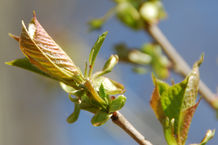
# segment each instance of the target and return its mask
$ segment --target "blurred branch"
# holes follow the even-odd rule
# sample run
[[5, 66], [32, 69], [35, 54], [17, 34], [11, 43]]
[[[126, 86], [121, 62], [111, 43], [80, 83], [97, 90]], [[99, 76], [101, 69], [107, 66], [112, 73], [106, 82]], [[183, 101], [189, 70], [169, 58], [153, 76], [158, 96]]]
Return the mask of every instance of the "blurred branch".
[[113, 122], [114, 123], [124, 130], [127, 134], [131, 136], [138, 144], [143, 145], [153, 145], [149, 142], [151, 141], [146, 140], [142, 134], [136, 130], [132, 124], [120, 113], [117, 111], [118, 112], [114, 112], [113, 116], [111, 118]]
[[[145, 29], [157, 43], [161, 46], [163, 50], [172, 62], [174, 67], [174, 70], [178, 73], [185, 77], [191, 70], [187, 63], [185, 61], [179, 54], [176, 50], [164, 35], [158, 27], [157, 25], [149, 25], [149, 26], [145, 28]], [[214, 93], [201, 81], [200, 80], [199, 87], [199, 91], [200, 93], [203, 97], [210, 105], [212, 107], [215, 109], [218, 109], [218, 99]]]

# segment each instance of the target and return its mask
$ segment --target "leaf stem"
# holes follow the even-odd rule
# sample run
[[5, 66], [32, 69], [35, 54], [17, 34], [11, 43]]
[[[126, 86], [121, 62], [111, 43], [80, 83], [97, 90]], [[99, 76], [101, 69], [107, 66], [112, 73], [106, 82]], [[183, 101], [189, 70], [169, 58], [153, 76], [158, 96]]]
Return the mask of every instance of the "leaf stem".
[[[176, 50], [168, 40], [158, 27], [157, 25], [149, 25], [149, 26], [144, 29], [150, 34], [150, 35], [162, 48], [165, 53], [172, 62], [174, 67], [174, 71], [185, 77], [186, 77], [191, 70], [191, 69], [186, 62], [179, 54]], [[214, 93], [201, 81], [200, 80], [199, 87], [199, 91], [200, 93], [203, 97], [210, 105], [212, 107], [215, 109], [218, 109], [218, 107], [214, 101], [218, 101], [218, 99]]]
[[146, 140], [144, 136], [138, 131], [134, 128], [134, 127], [122, 114], [117, 111], [118, 112], [114, 112], [111, 118], [113, 122], [114, 123], [124, 130], [127, 134], [133, 138], [138, 144], [143, 145], [152, 145], [152, 143], [150, 141]]

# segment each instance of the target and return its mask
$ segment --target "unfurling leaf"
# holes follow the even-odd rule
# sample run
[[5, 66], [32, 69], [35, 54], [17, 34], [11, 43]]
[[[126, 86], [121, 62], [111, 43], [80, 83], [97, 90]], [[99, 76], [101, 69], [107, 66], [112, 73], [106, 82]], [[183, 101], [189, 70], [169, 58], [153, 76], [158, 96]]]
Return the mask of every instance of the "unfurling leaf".
[[171, 86], [166, 83], [162, 81], [158, 80], [153, 76], [154, 84], [155, 84], [155, 88], [153, 92], [150, 104], [156, 116], [161, 123], [163, 127], [166, 140], [167, 140], [168, 144], [173, 144], [184, 145], [186, 140], [193, 115], [199, 103], [199, 101], [196, 103], [198, 89], [199, 79], [199, 72], [198, 68], [201, 62], [203, 61], [203, 56], [198, 62], [194, 64], [192, 72], [185, 78], [185, 80], [177, 84], [175, 84]]
[[99, 77], [93, 80], [93, 83], [95, 90], [99, 91], [99, 89], [101, 85], [101, 83], [104, 87], [106, 93], [110, 95], [121, 94], [125, 92], [124, 86], [121, 84], [106, 77], [102, 77], [104, 76], [100, 77]]
[[93, 126], [100, 126], [104, 124], [105, 122], [106, 124], [106, 122], [109, 118], [109, 114], [104, 112], [100, 112], [102, 111], [98, 112], [97, 112], [92, 119], [91, 122]]
[[31, 64], [32, 64], [45, 73], [56, 79], [64, 82], [65, 83], [74, 87], [78, 86], [78, 84], [82, 83], [84, 80], [83, 76], [80, 70], [79, 69], [68, 56], [48, 34], [40, 24], [36, 18], [35, 13], [34, 16], [27, 29], [23, 21], [22, 22], [22, 30], [21, 34], [19, 38], [19, 44], [20, 48], [24, 54], [29, 60]]
[[109, 106], [109, 112], [111, 113], [119, 110], [124, 106], [126, 101], [126, 97], [123, 95], [121, 95], [116, 98], [117, 99], [112, 100], [112, 101]]
[[75, 123], [73, 122], [77, 121], [78, 118], [80, 113], [80, 104], [74, 103], [74, 112], [67, 118], [67, 122], [70, 123]]

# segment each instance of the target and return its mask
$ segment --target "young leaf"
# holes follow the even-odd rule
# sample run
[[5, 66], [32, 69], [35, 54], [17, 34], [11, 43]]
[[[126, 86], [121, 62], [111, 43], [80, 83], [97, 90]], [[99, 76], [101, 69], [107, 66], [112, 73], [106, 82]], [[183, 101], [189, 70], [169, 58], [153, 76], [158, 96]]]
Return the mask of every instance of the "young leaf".
[[16, 59], [12, 61], [8, 62], [5, 63], [5, 64], [18, 67], [31, 71], [36, 73], [53, 79], [56, 79], [52, 77], [39, 69], [32, 64], [30, 62], [27, 58], [22, 58], [20, 59]]
[[100, 36], [99, 36], [92, 49], [91, 50], [89, 57], [89, 58], [90, 68], [91, 66], [89, 73], [89, 75], [90, 77], [94, 66], [95, 60], [100, 49], [108, 33], [109, 32], [105, 32]]
[[99, 94], [101, 98], [105, 100], [106, 104], [110, 103], [109, 102], [109, 97], [106, 93], [103, 85], [102, 83], [99, 89]]
[[118, 83], [117, 82], [110, 79], [106, 77], [101, 77], [103, 76], [99, 77], [95, 79], [94, 79], [93, 83], [95, 90], [99, 91], [100, 85], [103, 84], [105, 91], [107, 94], [111, 95], [124, 93], [125, 91], [124, 86], [122, 84]]
[[101, 112], [97, 112], [92, 119], [91, 122], [93, 126], [100, 126], [104, 124], [104, 122], [105, 124], [108, 119], [109, 119], [109, 115], [107, 113], [103, 112], [99, 111]]
[[22, 31], [19, 40], [19, 44], [22, 51], [32, 64], [36, 66], [37, 68], [53, 77], [65, 82], [68, 82], [68, 84], [72, 84], [72, 82], [80, 83], [83, 81], [83, 77], [81, 71], [79, 70], [68, 56], [55, 42], [48, 34], [40, 24], [36, 18], [35, 13], [34, 16], [27, 29], [23, 21], [22, 22]]
[[117, 99], [112, 100], [112, 101], [109, 106], [109, 113], [111, 113], [119, 110], [124, 106], [126, 101], [126, 97], [123, 95], [121, 95], [116, 98]]
[[96, 91], [97, 90], [93, 88], [93, 86], [89, 80], [87, 80], [84, 85], [85, 85], [85, 86], [90, 93], [91, 93], [92, 97], [92, 99], [93, 99], [99, 103], [102, 104], [106, 103], [105, 102], [98, 94]]
[[172, 144], [176, 142], [176, 143], [180, 145], [184, 145], [186, 140], [193, 115], [199, 103], [200, 102], [196, 103], [196, 98], [198, 89], [199, 77], [199, 72], [198, 68], [200, 64], [203, 60], [203, 56], [199, 61], [194, 64], [192, 72], [187, 76], [185, 80], [177, 84], [175, 84], [171, 86], [159, 80], [157, 80], [153, 75], [153, 79], [155, 84], [155, 88], [153, 92], [150, 104], [156, 116], [159, 120], [163, 126], [164, 130], [165, 137], [168, 143], [168, 144]]
[[67, 118], [67, 122], [70, 123], [75, 123], [73, 122], [77, 121], [78, 118], [80, 113], [80, 104], [76, 103], [74, 103], [74, 112]]

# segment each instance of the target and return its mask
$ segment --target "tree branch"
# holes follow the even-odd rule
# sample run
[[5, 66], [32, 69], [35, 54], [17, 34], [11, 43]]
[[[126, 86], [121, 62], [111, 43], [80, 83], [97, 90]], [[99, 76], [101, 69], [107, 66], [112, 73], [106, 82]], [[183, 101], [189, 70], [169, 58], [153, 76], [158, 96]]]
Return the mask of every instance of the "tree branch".
[[131, 136], [138, 144], [143, 145], [152, 145], [149, 141], [145, 139], [143, 135], [135, 129], [133, 125], [120, 113], [117, 111], [118, 112], [114, 112], [111, 118], [113, 122], [114, 123], [124, 130], [127, 134]]
[[[176, 50], [171, 44], [158, 27], [157, 25], [150, 25], [146, 28], [145, 28], [146, 30], [151, 36], [162, 48], [165, 53], [171, 61], [173, 63], [174, 69], [175, 71], [185, 77], [185, 75], [186, 77], [191, 70], [191, 69], [185, 61], [179, 54]], [[215, 109], [218, 109], [218, 97], [201, 81], [200, 80], [199, 87], [199, 91], [200, 93], [203, 97], [210, 105], [212, 107]]]

